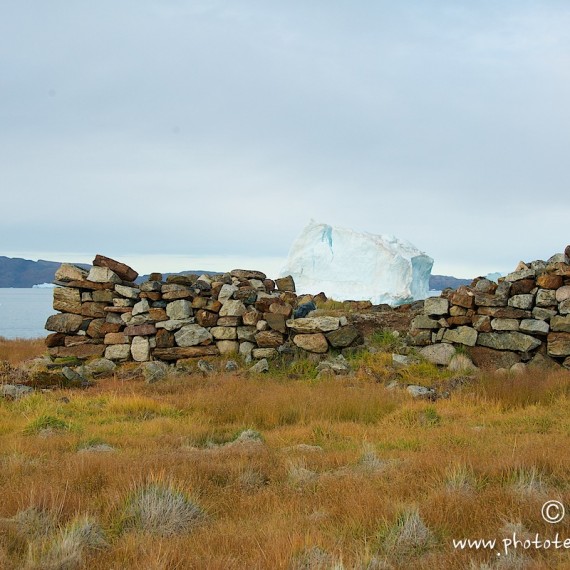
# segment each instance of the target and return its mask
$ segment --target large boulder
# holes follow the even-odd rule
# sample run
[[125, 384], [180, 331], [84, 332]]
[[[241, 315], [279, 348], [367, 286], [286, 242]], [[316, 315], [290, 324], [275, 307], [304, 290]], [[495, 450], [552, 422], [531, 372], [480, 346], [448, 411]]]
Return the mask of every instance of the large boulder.
[[337, 300], [367, 299], [376, 304], [386, 303], [397, 305], [426, 297], [433, 260], [410, 243], [392, 236], [384, 236], [365, 233], [318, 223], [312, 220], [303, 230], [292, 246], [287, 262], [280, 275], [291, 275], [295, 282], [297, 291], [310, 292], [326, 291], [328, 296]]

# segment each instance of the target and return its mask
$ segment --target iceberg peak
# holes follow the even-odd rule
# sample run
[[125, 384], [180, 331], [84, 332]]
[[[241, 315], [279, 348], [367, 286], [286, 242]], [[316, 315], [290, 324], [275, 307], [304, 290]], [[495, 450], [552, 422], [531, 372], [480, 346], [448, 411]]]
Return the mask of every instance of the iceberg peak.
[[323, 291], [330, 297], [337, 300], [369, 300], [376, 304], [385, 303], [396, 305], [427, 297], [433, 260], [408, 241], [389, 235], [377, 235], [329, 225], [311, 220], [293, 243], [281, 275], [293, 275], [299, 292], [316, 293]]

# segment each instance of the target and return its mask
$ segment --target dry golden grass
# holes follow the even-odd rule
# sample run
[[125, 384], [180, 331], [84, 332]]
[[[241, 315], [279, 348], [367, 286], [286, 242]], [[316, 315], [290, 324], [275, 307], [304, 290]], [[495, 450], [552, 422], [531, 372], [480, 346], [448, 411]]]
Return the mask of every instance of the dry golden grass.
[[7, 361], [11, 364], [16, 364], [22, 361], [27, 360], [42, 355], [46, 350], [44, 338], [35, 339], [31, 340], [27, 339], [21, 339], [9, 340], [0, 336], [0, 361]]
[[[0, 401], [0, 568], [28, 568], [263, 569], [370, 568], [442, 569], [569, 568], [567, 551], [526, 549], [518, 558], [498, 557], [496, 551], [454, 550], [452, 539], [503, 538], [507, 528], [518, 528], [543, 538], [570, 538], [570, 520], [554, 525], [542, 521], [541, 508], [546, 499], [557, 499], [570, 506], [570, 406], [568, 373], [532, 373], [511, 379], [488, 375], [454, 393], [450, 399], [431, 402], [413, 400], [402, 391], [389, 391], [376, 378], [388, 364], [380, 355], [362, 362], [375, 373], [319, 380], [282, 376], [247, 377], [243, 375], [184, 376], [149, 385], [140, 380], [105, 379], [88, 390], [37, 393], [15, 402]], [[143, 496], [146, 500], [144, 512], [153, 521], [167, 519], [169, 530], [133, 519], [132, 501]], [[253, 430], [244, 441], [234, 441], [245, 430]]]

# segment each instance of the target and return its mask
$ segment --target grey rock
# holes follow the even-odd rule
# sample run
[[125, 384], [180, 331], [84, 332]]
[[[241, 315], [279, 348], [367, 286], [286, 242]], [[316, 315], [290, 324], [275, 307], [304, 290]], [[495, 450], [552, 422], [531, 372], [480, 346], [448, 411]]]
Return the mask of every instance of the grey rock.
[[536, 296], [536, 306], [541, 307], [549, 307], [557, 305], [556, 296], [556, 291], [547, 289], [538, 289]]
[[225, 370], [228, 372], [234, 372], [238, 370], [239, 370], [239, 366], [237, 362], [234, 360], [228, 360], [225, 366]]
[[541, 343], [539, 340], [531, 336], [518, 332], [504, 332], [502, 333], [480, 333], [477, 342], [478, 345], [499, 350], [503, 350], [523, 352], [527, 352], [536, 349]]
[[237, 354], [239, 350], [239, 343], [234, 340], [219, 340], [215, 342], [220, 354], [223, 355]]
[[532, 319], [523, 319], [520, 324], [520, 331], [522, 332], [541, 335], [542, 334], [546, 334], [549, 332], [550, 328], [549, 324], [544, 320]]
[[150, 352], [150, 346], [149, 341], [147, 337], [140, 336], [136, 336], [132, 338], [131, 349], [131, 354], [134, 361], [139, 362], [144, 362], [149, 360]]
[[190, 324], [194, 324], [195, 320], [194, 318], [190, 318], [186, 319], [173, 319], [166, 321], [162, 321], [155, 324], [156, 329], [162, 328], [168, 331], [173, 331], [178, 330], [184, 326]]
[[254, 365], [250, 368], [250, 372], [257, 373], [264, 373], [269, 371], [269, 366], [268, 362], [266, 358], [263, 358], [260, 360]]
[[144, 314], [149, 312], [150, 307], [149, 303], [147, 299], [142, 299], [133, 306], [132, 315], [135, 316]]
[[115, 291], [120, 295], [126, 298], [131, 299], [139, 299], [140, 294], [140, 290], [136, 288], [124, 285], [116, 284], [115, 287]]
[[570, 332], [570, 314], [563, 316], [555, 316], [551, 318], [550, 325], [552, 331], [559, 332]]
[[443, 339], [446, 342], [451, 342], [459, 344], [463, 344], [467, 346], [475, 346], [478, 336], [478, 332], [473, 328], [465, 326], [461, 326], [455, 329], [447, 329], [444, 334]]
[[252, 351], [252, 357], [255, 359], [270, 359], [275, 357], [279, 354], [276, 348], [254, 348]]
[[55, 280], [63, 282], [78, 281], [87, 279], [88, 271], [82, 268], [72, 264], [67, 263], [63, 263], [58, 269], [55, 274]]
[[555, 296], [557, 304], [567, 300], [570, 299], [570, 285], [565, 285], [556, 290]]
[[218, 300], [223, 303], [224, 303], [231, 298], [234, 293], [238, 291], [238, 287], [237, 287], [233, 285], [224, 284], [221, 289], [218, 295]]
[[62, 375], [70, 382], [80, 385], [84, 385], [88, 383], [87, 378], [82, 374], [70, 367], [64, 366], [61, 371]]
[[111, 360], [107, 358], [98, 358], [86, 364], [85, 367], [88, 373], [95, 376], [99, 375], [103, 375], [113, 373], [116, 368], [116, 364]]
[[105, 351], [105, 358], [114, 361], [125, 361], [129, 360], [131, 355], [130, 348], [130, 344], [118, 344], [108, 346]]
[[456, 352], [456, 350], [453, 345], [446, 343], [442, 343], [424, 347], [419, 350], [419, 354], [429, 362], [438, 365], [447, 366]]
[[183, 326], [183, 327], [175, 333], [175, 338], [176, 342], [179, 347], [186, 347], [195, 346], [207, 341], [212, 341], [213, 337], [207, 329], [196, 324], [191, 324]]
[[520, 280], [535, 277], [536, 275], [536, 270], [528, 268], [530, 269], [524, 269], [510, 273], [503, 279], [507, 282], [511, 283]]
[[435, 390], [421, 386], [417, 385], [409, 385], [406, 389], [411, 396], [415, 398], [428, 399], [433, 399], [436, 395]]
[[83, 322], [83, 317], [80, 315], [65, 313], [51, 315], [47, 320], [45, 328], [49, 331], [64, 333], [74, 333], [79, 330]]
[[242, 341], [244, 342], [240, 342], [239, 350], [239, 354], [243, 357], [251, 356], [252, 352], [256, 345], [254, 343], [247, 341]]
[[207, 374], [205, 375], [212, 374], [215, 370], [213, 364], [205, 360], [200, 359], [197, 363], [197, 367], [202, 373]]
[[422, 314], [418, 315], [412, 319], [411, 326], [414, 329], [436, 329], [440, 328], [440, 324], [435, 320], [426, 315]]
[[532, 311], [533, 318], [545, 321], [549, 321], [551, 318], [557, 314], [555, 310], [542, 308], [543, 307], [535, 307]]
[[563, 301], [558, 305], [558, 309], [560, 313], [560, 314], [565, 315], [570, 314], [570, 299], [566, 299], [568, 300]]
[[33, 393], [33, 388], [24, 385], [14, 384], [0, 384], [0, 396], [12, 400], [18, 400], [28, 394]]
[[87, 280], [98, 283], [121, 283], [121, 278], [113, 271], [105, 267], [92, 266], [88, 274]]
[[150, 362], [145, 362], [141, 365], [141, 369], [146, 382], [149, 384], [157, 382], [162, 380], [166, 378], [170, 369], [166, 363], [158, 361], [154, 361]]
[[404, 367], [414, 363], [416, 361], [411, 357], [399, 354], [393, 353], [392, 356], [392, 365], [396, 367]]
[[296, 332], [303, 333], [326, 332], [337, 330], [340, 325], [339, 318], [330, 316], [322, 316], [318, 317], [310, 317], [286, 320], [287, 327]]
[[183, 299], [182, 299], [169, 302], [166, 307], [166, 312], [168, 316], [171, 320], [183, 320], [191, 317], [193, 313], [192, 308], [190, 301]]
[[[424, 300], [424, 314], [427, 315], [439, 316], [446, 315], [449, 310], [449, 302], [447, 299], [439, 297], [431, 297]], [[427, 328], [426, 326], [421, 328]]]
[[241, 341], [255, 342], [255, 335], [257, 331], [255, 326], [241, 326], [237, 328], [237, 338]]
[[210, 332], [214, 339], [219, 340], [234, 340], [238, 338], [237, 331], [236, 327], [229, 327], [218, 326], [210, 328]]
[[530, 294], [522, 294], [518, 295], [513, 295], [508, 301], [508, 306], [509, 306], [525, 310], [529, 310], [533, 308], [534, 300], [534, 295]]
[[517, 319], [505, 318], [496, 318], [491, 320], [491, 326], [493, 330], [500, 331], [515, 331], [519, 329], [519, 322]]
[[242, 301], [229, 299], [224, 302], [224, 303], [219, 313], [220, 317], [231, 316], [242, 316], [246, 312], [246, 308]]

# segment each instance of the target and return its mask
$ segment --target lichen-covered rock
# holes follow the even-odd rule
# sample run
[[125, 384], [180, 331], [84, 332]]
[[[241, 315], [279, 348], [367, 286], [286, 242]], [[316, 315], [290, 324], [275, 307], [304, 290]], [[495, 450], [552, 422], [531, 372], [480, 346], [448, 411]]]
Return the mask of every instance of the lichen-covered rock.
[[340, 324], [339, 318], [330, 316], [322, 316], [320, 317], [310, 317], [295, 319], [291, 319], [286, 322], [288, 328], [296, 332], [301, 333], [327, 332], [339, 329]]
[[452, 344], [445, 343], [441, 343], [424, 347], [419, 350], [419, 354], [429, 362], [438, 365], [447, 366], [456, 352], [456, 350]]
[[213, 340], [211, 333], [203, 327], [197, 324], [184, 325], [183, 327], [175, 333], [176, 344], [180, 347], [190, 347], [199, 345]]
[[444, 334], [443, 337], [444, 342], [448, 342], [466, 345], [467, 346], [475, 346], [478, 336], [478, 332], [474, 328], [465, 326], [461, 326], [455, 329], [447, 329]]
[[480, 333], [477, 342], [479, 345], [499, 350], [526, 352], [533, 350], [541, 344], [540, 340], [528, 335], [518, 332], [503, 332], [501, 333]]

